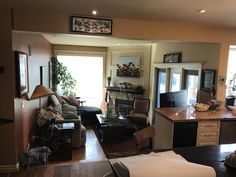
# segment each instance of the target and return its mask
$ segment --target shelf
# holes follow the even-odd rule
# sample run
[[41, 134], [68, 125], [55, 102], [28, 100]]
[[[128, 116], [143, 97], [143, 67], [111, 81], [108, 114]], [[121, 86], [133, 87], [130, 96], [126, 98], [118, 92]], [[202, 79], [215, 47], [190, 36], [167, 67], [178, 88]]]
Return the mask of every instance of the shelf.
[[106, 90], [109, 91], [118, 92], [122, 92], [134, 94], [138, 94], [143, 95], [145, 90], [144, 89], [142, 90], [132, 89], [128, 89], [117, 87], [106, 87]]

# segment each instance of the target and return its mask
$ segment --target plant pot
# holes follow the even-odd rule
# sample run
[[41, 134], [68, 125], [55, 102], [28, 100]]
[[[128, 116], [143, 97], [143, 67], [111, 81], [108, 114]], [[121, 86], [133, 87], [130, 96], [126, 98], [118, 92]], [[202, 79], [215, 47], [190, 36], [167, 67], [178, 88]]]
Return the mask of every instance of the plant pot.
[[227, 96], [226, 99], [226, 106], [234, 106], [235, 98], [235, 96], [231, 95], [233, 96], [229, 95], [231, 96]]

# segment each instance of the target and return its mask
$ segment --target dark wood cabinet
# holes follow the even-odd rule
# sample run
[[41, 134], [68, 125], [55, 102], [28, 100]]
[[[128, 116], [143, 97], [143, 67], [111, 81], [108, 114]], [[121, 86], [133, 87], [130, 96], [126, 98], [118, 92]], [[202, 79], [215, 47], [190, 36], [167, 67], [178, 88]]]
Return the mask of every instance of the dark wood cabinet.
[[196, 146], [197, 132], [198, 123], [196, 122], [177, 122], [175, 123], [174, 124], [173, 147], [181, 147], [192, 146]]
[[72, 158], [72, 137], [73, 133], [74, 125], [73, 123], [61, 123], [63, 124], [59, 124], [55, 125], [54, 136], [54, 137], [50, 143], [50, 148], [52, 151], [51, 155], [49, 157], [49, 161], [69, 160], [73, 159]]

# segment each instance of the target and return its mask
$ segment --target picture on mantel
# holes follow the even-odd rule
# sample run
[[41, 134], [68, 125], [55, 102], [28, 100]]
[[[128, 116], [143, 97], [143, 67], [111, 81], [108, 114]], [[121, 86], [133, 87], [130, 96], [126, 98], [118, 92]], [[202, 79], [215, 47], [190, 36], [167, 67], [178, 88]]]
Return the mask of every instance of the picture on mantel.
[[137, 67], [136, 67], [134, 63], [130, 62], [127, 64], [121, 64], [123, 65], [117, 64], [117, 76], [122, 77], [140, 77], [140, 69]]

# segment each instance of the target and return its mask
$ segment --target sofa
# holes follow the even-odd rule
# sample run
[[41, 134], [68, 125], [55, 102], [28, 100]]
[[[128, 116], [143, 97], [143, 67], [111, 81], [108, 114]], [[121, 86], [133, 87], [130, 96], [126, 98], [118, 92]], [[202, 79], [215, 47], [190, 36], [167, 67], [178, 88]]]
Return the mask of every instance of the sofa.
[[50, 95], [48, 99], [48, 106], [40, 109], [38, 112], [37, 120], [37, 124], [41, 127], [46, 125], [47, 127], [48, 122], [52, 122], [56, 124], [67, 123], [74, 123], [74, 127], [72, 139], [72, 148], [79, 148], [85, 145], [86, 139], [86, 128], [82, 125], [80, 116], [77, 115], [77, 107], [68, 104], [64, 101], [58, 96], [54, 95]]

